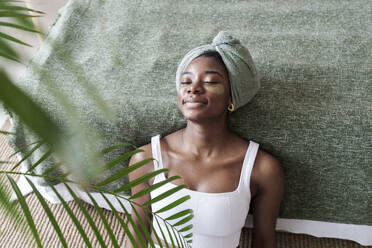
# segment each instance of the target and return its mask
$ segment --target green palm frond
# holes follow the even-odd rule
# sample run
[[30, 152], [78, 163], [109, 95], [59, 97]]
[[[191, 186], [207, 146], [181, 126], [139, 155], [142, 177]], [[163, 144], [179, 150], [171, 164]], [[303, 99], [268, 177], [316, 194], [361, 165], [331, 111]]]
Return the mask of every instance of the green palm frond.
[[[132, 207], [132, 211], [137, 215], [143, 230], [144, 224], [133, 206], [138, 204], [132, 200], [140, 196], [125, 197], [114, 191], [110, 192], [102, 188], [103, 185], [84, 185], [84, 190], [88, 195], [100, 218], [104, 224], [106, 230], [114, 247], [119, 247], [118, 242], [107, 220], [95, 200], [89, 191], [98, 191], [103, 197], [110, 207], [113, 213], [120, 223], [131, 242], [135, 242], [133, 236], [129, 231], [129, 227], [119, 215], [116, 209], [107, 198], [104, 194], [111, 194], [116, 198], [125, 213], [128, 223], [132, 225], [136, 235], [141, 235], [131, 216], [119, 200], [127, 201]], [[13, 179], [8, 174], [14, 174], [28, 176], [34, 176], [57, 179], [64, 184], [87, 220], [101, 246], [106, 247], [102, 236], [89, 213], [73, 190], [69, 185], [70, 182], [78, 186], [78, 183], [65, 177], [52, 177], [47, 174], [37, 174], [30, 171], [25, 172], [5, 171], [0, 171], [1, 174], [6, 174], [14, 190], [17, 194], [18, 199], [36, 242], [40, 248], [41, 241], [29, 210], [25, 201]], [[167, 242], [171, 243], [173, 247], [188, 247], [186, 239], [192, 238], [189, 236], [184, 236], [180, 233], [190, 229], [178, 230], [177, 227], [190, 221], [193, 217], [192, 210], [188, 209], [177, 213], [170, 216], [164, 219], [157, 214], [172, 209], [191, 197], [186, 196], [168, 205], [156, 212], [151, 214], [164, 221], [170, 240], [167, 240], [167, 236], [163, 232], [157, 233], [154, 228], [153, 223], [151, 219], [146, 220], [150, 223], [151, 230], [154, 234], [159, 244], [161, 238]], [[26, 178], [36, 195], [40, 203], [47, 215], [64, 248], [68, 246], [58, 225], [58, 222], [33, 182], [26, 177]], [[79, 223], [75, 215], [52, 184], [48, 183], [57, 196], [60, 200], [65, 210], [73, 221], [88, 248], [91, 244], [84, 230]], [[121, 175], [127, 175], [134, 170], [139, 168], [153, 160], [151, 158], [140, 162], [137, 167], [133, 168], [134, 165], [130, 167], [122, 169], [119, 173]], [[139, 194], [149, 193], [167, 182], [178, 179], [178, 176], [167, 178], [166, 182], [161, 182], [153, 185]], [[179, 190], [170, 190], [162, 194], [154, 202], [159, 201]], [[145, 236], [152, 248], [154, 244], [149, 232], [145, 229]], [[8, 198], [4, 198], [0, 190], [0, 202], [4, 205], [9, 206]], [[43, 154], [33, 169], [40, 165], [40, 161], [48, 158]], [[153, 176], [168, 170], [166, 169], [160, 169], [151, 174]], [[140, 177], [138, 182], [142, 183], [148, 180], [148, 176]], [[150, 203], [138, 205], [146, 212], [146, 206]], [[178, 220], [175, 224], [171, 225], [168, 220]], [[138, 184], [136, 183], [126, 187], [130, 188]], [[145, 241], [140, 239], [142, 246]], [[179, 186], [177, 189], [183, 188], [185, 186]]]
[[[23, 1], [5, 1], [1, 0], [0, 3], [0, 19], [3, 18], [11, 19], [11, 22], [7, 21], [0, 21], [0, 26], [9, 27], [18, 30], [42, 34], [42, 32], [37, 30], [32, 22], [31, 18], [38, 17], [42, 17], [43, 12], [17, 5], [23, 3]], [[0, 32], [0, 57], [2, 57], [16, 62], [21, 63], [20, 55], [8, 44], [8, 41], [14, 42], [23, 45], [28, 46], [32, 46], [25, 42], [24, 42], [17, 38], [2, 32]], [[42, 14], [40, 15], [33, 15], [28, 13]]]
[[[11, 175], [23, 175], [32, 188], [42, 208], [48, 217], [63, 247], [67, 247], [67, 243], [56, 218], [42, 196], [37, 187], [27, 176], [39, 177], [61, 182], [66, 188], [83, 214], [99, 243], [103, 247], [107, 247], [103, 237], [88, 211], [70, 185], [80, 186], [90, 199], [105, 228], [114, 247], [119, 247], [118, 242], [110, 225], [90, 192], [99, 192], [107, 203], [134, 247], [139, 247], [129, 229], [130, 224], [140, 241], [140, 246], [146, 247], [144, 238], [127, 209], [123, 206], [122, 201], [128, 202], [137, 217], [138, 214], [133, 206], [139, 206], [146, 212], [148, 206], [155, 202], [165, 199], [180, 190], [186, 187], [185, 185], [178, 186], [141, 205], [133, 201], [139, 197], [150, 193], [166, 183], [180, 177], [170, 177], [166, 181], [155, 184], [129, 198], [119, 194], [145, 182], [168, 169], [157, 170], [134, 180], [113, 191], [107, 191], [102, 187], [128, 176], [129, 173], [149, 163], [153, 159], [147, 159], [122, 170], [94, 185], [89, 184], [91, 179], [95, 179], [104, 172], [120, 164], [142, 150], [136, 148], [128, 142], [124, 142], [111, 146], [99, 151], [92, 144], [99, 143], [101, 138], [87, 124], [80, 116], [72, 99], [58, 90], [52, 71], [46, 71], [32, 61], [29, 65], [32, 70], [40, 76], [40, 84], [46, 88], [47, 92], [59, 106], [69, 114], [66, 123], [70, 124], [62, 129], [40, 104], [11, 81], [6, 73], [0, 69], [0, 80], [1, 84], [0, 101], [20, 119], [35, 135], [38, 140], [18, 149], [10, 157], [18, 154], [22, 158], [8, 171], [0, 169], [0, 174], [5, 174], [18, 199], [17, 203], [11, 203], [5, 189], [5, 185], [0, 182], [0, 208], [6, 210], [7, 216], [18, 221], [18, 216], [23, 215], [38, 247], [42, 247], [42, 242], [30, 210], [24, 197]], [[179, 230], [178, 226], [188, 223], [192, 218], [192, 211], [188, 210], [179, 212], [164, 219], [157, 215], [175, 208], [191, 197], [187, 196], [169, 204], [157, 212], [152, 214], [165, 223], [169, 240], [160, 228], [160, 234], [155, 231], [152, 219], [147, 220], [158, 242], [161, 236], [168, 246], [188, 247], [189, 239], [193, 235], [181, 235], [193, 226], [189, 225]], [[62, 63], [76, 78], [77, 86], [83, 89], [87, 97], [101, 114], [103, 118], [112, 121], [114, 117], [112, 110], [103, 99], [97, 89], [93, 87], [82, 67], [74, 62], [62, 44], [54, 42], [49, 44], [57, 50]], [[0, 21], [0, 25], [28, 32], [41, 33], [34, 26], [31, 18], [40, 16], [43, 12], [20, 6], [14, 5], [23, 1], [0, 0], [0, 17], [7, 17], [7, 22]], [[21, 62], [20, 56], [8, 42], [24, 45], [29, 43], [2, 32], [0, 36], [0, 56], [14, 61]], [[71, 219], [87, 247], [93, 247], [86, 232], [76, 216], [55, 187], [50, 181], [45, 180], [61, 202], [63, 208]], [[38, 160], [28, 168], [27, 172], [20, 172], [16, 171], [20, 164], [41, 148], [46, 148]], [[103, 164], [103, 155], [118, 148], [131, 146], [135, 149]], [[38, 167], [52, 155], [60, 162], [56, 163], [41, 174], [35, 172]], [[127, 224], [106, 196], [111, 195], [116, 199], [124, 213]], [[155, 246], [150, 234], [146, 229], [145, 234], [150, 246]], [[49, 174], [58, 169], [63, 169], [65, 173], [54, 177]], [[18, 135], [1, 129], [0, 133], [6, 135]], [[14, 204], [20, 205], [22, 213], [14, 208]], [[174, 226], [168, 222], [178, 220]], [[140, 217], [140, 226], [144, 225]], [[7, 160], [0, 163], [8, 163]], [[74, 174], [74, 178], [68, 178]]]

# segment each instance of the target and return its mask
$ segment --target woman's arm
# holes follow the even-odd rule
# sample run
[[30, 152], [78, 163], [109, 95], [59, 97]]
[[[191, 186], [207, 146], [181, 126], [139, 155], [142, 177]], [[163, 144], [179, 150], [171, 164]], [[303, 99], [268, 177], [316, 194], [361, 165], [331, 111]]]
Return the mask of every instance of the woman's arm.
[[254, 166], [254, 180], [257, 190], [252, 202], [253, 210], [253, 233], [252, 248], [272, 248], [276, 247], [275, 238], [275, 231], [276, 221], [279, 211], [280, 203], [284, 193], [285, 184], [284, 179], [284, 174], [277, 159], [270, 155], [260, 150]]
[[[148, 173], [153, 171], [153, 162], [143, 166], [133, 171], [129, 175], [129, 180], [131, 181]], [[139, 206], [133, 205], [137, 211], [141, 219], [145, 225], [148, 232], [151, 232], [150, 224], [147, 220], [146, 215], [151, 219], [151, 206], [146, 207], [145, 211]], [[139, 148], [145, 151], [138, 153], [132, 156], [129, 165], [130, 166], [152, 156], [149, 153], [149, 145]], [[147, 248], [148, 242], [146, 239], [144, 234], [144, 230], [142, 229], [138, 218], [134, 211], [132, 210], [131, 216], [135, 224], [139, 229], [141, 231], [143, 240], [144, 240]], [[145, 182], [133, 187], [131, 190], [132, 195], [133, 195], [149, 187], [149, 182]], [[139, 204], [143, 204], [151, 199], [150, 194], [145, 195], [137, 198], [133, 200], [135, 202]], [[129, 229], [139, 247], [141, 247], [140, 238], [136, 234], [132, 226], [128, 221]], [[132, 244], [129, 244], [128, 247], [133, 248]]]

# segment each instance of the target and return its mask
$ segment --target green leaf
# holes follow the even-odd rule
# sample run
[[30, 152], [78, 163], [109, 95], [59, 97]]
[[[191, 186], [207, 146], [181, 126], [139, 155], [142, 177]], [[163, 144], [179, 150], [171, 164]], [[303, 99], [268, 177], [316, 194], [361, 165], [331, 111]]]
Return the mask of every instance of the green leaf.
[[17, 134], [13, 132], [9, 132], [4, 130], [0, 130], [0, 133], [6, 135], [10, 135], [8, 134], [12, 135], [16, 135]]
[[146, 164], [147, 164], [153, 160], [152, 158], [148, 158], [150, 159], [146, 159], [132, 165], [116, 173], [110, 177], [97, 184], [97, 186], [102, 186], [110, 183], [116, 181], [121, 178], [128, 175], [131, 172], [136, 169], [141, 167]]
[[14, 37], [1, 32], [0, 33], [0, 38], [6, 39], [19, 44], [26, 45], [24, 46], [32, 47], [31, 45], [21, 41], [21, 40], [18, 39]]
[[34, 29], [24, 26], [12, 23], [6, 22], [0, 22], [0, 26], [12, 27], [13, 28], [20, 30], [22, 30], [30, 32], [38, 33], [42, 34], [42, 32], [35, 29]]
[[109, 236], [112, 243], [115, 248], [120, 248], [120, 247], [116, 238], [108, 222], [101, 209], [98, 205], [94, 198], [90, 193], [91, 192], [86, 191], [86, 192], [93, 204], [98, 214], [102, 221]]
[[20, 204], [27, 221], [27, 222], [34, 237], [36, 243], [38, 247], [43, 247], [41, 242], [40, 237], [38, 233], [30, 211], [24, 198], [21, 192], [13, 178], [8, 175], [7, 176], [7, 177], [10, 182], [13, 189], [17, 196], [18, 201]]
[[190, 233], [186, 235], [185, 234], [184, 238], [189, 238], [193, 237], [193, 233]]
[[13, 163], [13, 161], [0, 161], [0, 164], [8, 164]]
[[174, 224], [172, 225], [177, 226], [178, 226], [188, 222], [189, 221], [194, 217], [193, 214], [191, 214], [181, 220]]
[[[182, 189], [188, 187], [185, 185], [179, 185], [163, 193], [148, 201], [143, 204], [145, 206], [150, 205], [161, 200], [165, 198]], [[161, 170], [163, 170], [162, 168]], [[185, 197], [187, 197], [186, 195]], [[188, 197], [190, 197], [189, 195]]]
[[17, 153], [21, 152], [25, 150], [30, 146], [37, 143], [41, 143], [41, 141], [35, 141], [37, 142], [33, 142], [29, 144], [27, 144], [23, 146], [10, 155], [9, 156], [8, 158], [10, 158], [17, 154]]
[[16, 62], [21, 63], [21, 62], [18, 58], [18, 56], [12, 56], [6, 53], [0, 51], [0, 57], [3, 57]]
[[[141, 228], [143, 231], [147, 240], [151, 246], [151, 247], [155, 247], [151, 237], [151, 235], [148, 230], [146, 225], [144, 223], [142, 219], [136, 209], [131, 202], [132, 210], [136, 215], [137, 219], [140, 224]], [[144, 208], [141, 206], [146, 215], [147, 214], [145, 208]]]
[[38, 104], [36, 103], [20, 89], [10, 81], [8, 77], [4, 72], [0, 70], [0, 80], [2, 85], [0, 93], [0, 101], [3, 101], [6, 107], [19, 116], [22, 122], [32, 129], [36, 134], [39, 137], [47, 143], [52, 150], [58, 143], [58, 141], [63, 139], [62, 131]]
[[179, 232], [184, 232], [189, 230], [193, 228], [193, 225], [191, 224], [179, 230]]
[[123, 217], [120, 217], [116, 209], [115, 208], [112, 204], [102, 192], [99, 192], [105, 200], [110, 207], [115, 216], [118, 220], [121, 225], [121, 226], [124, 230], [124, 231], [128, 237], [132, 244], [135, 243], [135, 240], [129, 229], [127, 225], [122, 218]]
[[181, 247], [179, 240], [179, 235], [176, 234], [174, 229], [172, 226], [172, 229], [171, 229], [175, 238], [175, 239], [177, 243], [177, 247]]
[[187, 196], [184, 196], [177, 200], [156, 211], [156, 213], [158, 213], [162, 212], [167, 211], [181, 204], [191, 198], [189, 195], [185, 195]]
[[120, 156], [112, 161], [111, 161], [104, 166], [104, 171], [110, 169], [115, 166], [115, 165], [120, 163], [128, 159], [135, 154], [140, 152], [144, 152], [144, 150], [138, 149], [131, 151], [124, 154]]
[[102, 155], [107, 153], [117, 148], [122, 147], [132, 146], [132, 145], [126, 142], [121, 142], [123, 143], [120, 143], [116, 145], [114, 145], [104, 149], [100, 152]]
[[36, 163], [31, 166], [30, 167], [27, 171], [27, 172], [31, 172], [32, 171], [42, 162], [49, 157], [52, 153], [53, 152], [49, 149], [46, 153], [44, 153]]
[[32, 188], [44, 210], [48, 217], [52, 225], [56, 232], [63, 247], [68, 247], [65, 239], [59, 226], [57, 221], [54, 216], [51, 210], [46, 202], [43, 197], [35, 186], [32, 182], [31, 180], [26, 177], [25, 177], [28, 182]]
[[47, 175], [54, 171], [55, 170], [61, 167], [62, 163], [57, 163], [52, 166], [47, 168], [43, 173], [43, 175]]
[[[146, 243], [143, 238], [141, 233], [137, 226], [132, 219], [130, 214], [127, 210], [123, 205], [118, 197], [115, 198], [118, 200], [118, 201], [124, 212], [126, 217], [131, 225], [138, 238], [140, 243], [141, 243], [142, 247], [146, 247]], [[132, 243], [135, 247], [136, 248], [138, 247], [138, 244], [136, 243]]]
[[5, 190], [5, 189], [1, 183], [0, 184], [0, 207], [5, 210], [6, 214], [15, 220], [17, 220], [18, 216], [20, 216], [20, 214], [14, 206], [14, 203], [11, 203], [8, 195]]
[[35, 10], [33, 9], [28, 8], [20, 6], [3, 5], [1, 2], [0, 7], [0, 9], [3, 10], [8, 10], [19, 11], [32, 12], [40, 14], [45, 14], [44, 12]]
[[154, 227], [153, 222], [147, 214], [145, 216], [147, 220], [147, 221], [150, 225], [150, 227], [152, 231], [152, 232], [157, 240], [158, 244], [161, 244], [161, 242], [160, 238], [157, 233]]
[[68, 214], [75, 225], [83, 240], [88, 248], [92, 248], [92, 245], [84, 230], [79, 221], [71, 209], [60, 194], [58, 192], [52, 184], [47, 181], [45, 182], [50, 186], [61, 202], [61, 203]]
[[[164, 233], [162, 229], [162, 228], [159, 228], [160, 231], [162, 235], [163, 239], [163, 240], [165, 243], [167, 248], [169, 248], [168, 242]], [[153, 219], [155, 219], [157, 223], [158, 226], [160, 227], [160, 225], [158, 219], [154, 216], [153, 215]]]
[[118, 189], [114, 191], [115, 193], [125, 191], [135, 186], [144, 182], [146, 182], [151, 178], [166, 171], [168, 171], [168, 169], [161, 169], [149, 173], [145, 175], [135, 179], [128, 183], [124, 185]]
[[14, 48], [7, 40], [1, 39], [0, 40], [0, 52], [1, 52], [9, 56], [19, 59], [19, 56], [17, 52]]
[[73, 191], [68, 184], [64, 183], [64, 184], [66, 187], [81, 211], [87, 220], [95, 235], [98, 241], [103, 248], [107, 247], [104, 241], [103, 240], [102, 236], [99, 231], [92, 218], [89, 213], [83, 205], [81, 201], [76, 195]]
[[169, 178], [168, 178], [157, 183], [153, 184], [146, 188], [141, 191], [138, 192], [130, 197], [129, 199], [134, 199], [150, 193], [151, 192], [160, 187], [163, 185], [167, 184], [167, 183], [176, 179], [182, 178], [179, 176], [173, 176]]
[[42, 17], [39, 15], [32, 15], [24, 14], [13, 11], [0, 11], [0, 17], [10, 17], [25, 18], [38, 17]]
[[168, 225], [165, 221], [164, 223], [165, 225], [164, 226], [166, 227], [168, 234], [169, 238], [170, 236], [170, 240], [171, 242], [173, 247], [175, 247], [176, 246], [171, 233], [168, 227]]
[[186, 210], [181, 211], [166, 218], [166, 220], [171, 220], [179, 218], [189, 214], [191, 214], [194, 212], [190, 209], [186, 209]]
[[35, 146], [23, 156], [21, 160], [11, 169], [13, 171], [24, 161], [29, 157], [31, 156], [33, 152], [39, 148], [42, 144], [43, 143], [40, 143]]

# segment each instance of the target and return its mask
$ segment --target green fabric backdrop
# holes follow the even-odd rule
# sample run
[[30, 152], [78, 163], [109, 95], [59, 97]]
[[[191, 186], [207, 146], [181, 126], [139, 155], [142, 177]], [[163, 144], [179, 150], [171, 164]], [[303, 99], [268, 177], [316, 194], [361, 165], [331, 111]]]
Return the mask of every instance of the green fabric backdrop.
[[[372, 58], [371, 6], [366, 0], [314, 1], [177, 1], [127, 0], [93, 1], [73, 0], [59, 12], [59, 17], [41, 48], [32, 61], [53, 75], [58, 83], [55, 87], [59, 88], [78, 104], [79, 111], [92, 127], [96, 127], [99, 133], [113, 132], [116, 136], [101, 143], [102, 147], [120, 142], [124, 137], [139, 146], [150, 142], [150, 137], [158, 133], [165, 135], [184, 126], [185, 122], [177, 108], [176, 101], [175, 74], [178, 63], [186, 52], [192, 48], [210, 41], [221, 30], [227, 30], [249, 48], [261, 77], [262, 87], [252, 102], [231, 115], [229, 122], [230, 127], [243, 137], [260, 143], [264, 149], [280, 159], [286, 175], [286, 192], [279, 217], [372, 225], [371, 197], [372, 193], [371, 171], [372, 159], [372, 95], [371, 72]], [[47, 91], [41, 79], [44, 74], [35, 71], [30, 67], [17, 83], [39, 102], [63, 125], [66, 115]], [[92, 106], [91, 102], [77, 82], [82, 71], [113, 108], [118, 118], [116, 122], [106, 123]], [[27, 133], [9, 141], [15, 148], [30, 142], [32, 138], [16, 119], [14, 128]], [[126, 152], [122, 149], [113, 151], [105, 159], [109, 159]], [[67, 50], [71, 60], [67, 63], [62, 59], [65, 55], [57, 43]], [[112, 174], [119, 169], [114, 167]], [[118, 184], [109, 187], [118, 188]], [[46, 163], [44, 169], [51, 165]]]

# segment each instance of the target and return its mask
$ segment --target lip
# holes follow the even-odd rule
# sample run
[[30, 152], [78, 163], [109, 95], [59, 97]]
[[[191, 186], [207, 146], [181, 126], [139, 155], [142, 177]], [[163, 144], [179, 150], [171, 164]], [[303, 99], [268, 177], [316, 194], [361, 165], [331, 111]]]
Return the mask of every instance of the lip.
[[183, 99], [183, 104], [189, 103], [190, 104], [198, 103], [203, 104], [207, 104], [207, 101], [206, 100], [198, 99], [192, 99], [188, 98], [190, 99]]

